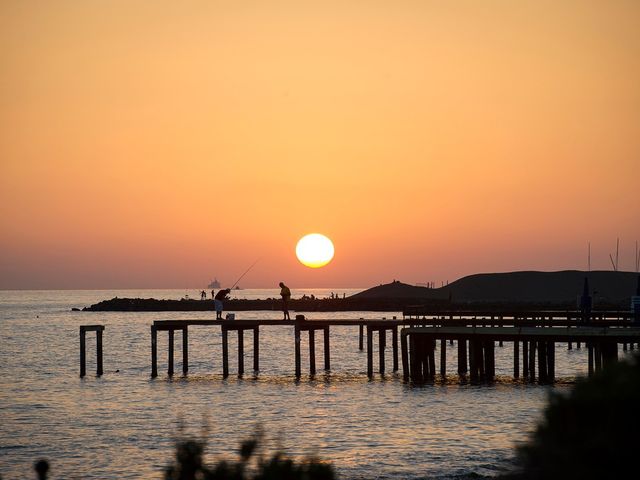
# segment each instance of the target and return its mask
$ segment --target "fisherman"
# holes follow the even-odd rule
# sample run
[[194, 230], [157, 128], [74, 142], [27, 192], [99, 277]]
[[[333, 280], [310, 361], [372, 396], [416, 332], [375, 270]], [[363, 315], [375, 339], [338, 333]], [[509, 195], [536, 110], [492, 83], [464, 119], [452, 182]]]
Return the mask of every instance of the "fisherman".
[[220, 319], [221, 321], [222, 317], [223, 305], [223, 301], [229, 299], [228, 294], [230, 293], [230, 289], [222, 289], [214, 296], [214, 303], [216, 314], [216, 320]]
[[290, 289], [282, 282], [280, 282], [279, 285], [281, 288], [280, 294], [282, 298], [283, 304], [282, 308], [284, 316], [283, 320], [290, 320], [290, 314], [289, 316], [288, 306], [291, 295]]

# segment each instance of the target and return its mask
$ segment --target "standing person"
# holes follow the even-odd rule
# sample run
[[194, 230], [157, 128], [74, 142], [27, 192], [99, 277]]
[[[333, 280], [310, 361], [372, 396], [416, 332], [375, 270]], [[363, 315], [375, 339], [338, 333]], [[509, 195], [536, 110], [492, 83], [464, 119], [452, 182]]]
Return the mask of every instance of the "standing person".
[[222, 289], [216, 294], [214, 298], [214, 302], [216, 314], [216, 320], [222, 319], [223, 301], [228, 299], [228, 294], [230, 293], [230, 289]]
[[283, 312], [284, 316], [283, 320], [290, 320], [290, 314], [289, 316], [288, 306], [291, 295], [290, 289], [282, 282], [280, 282], [279, 285], [281, 288], [280, 294], [282, 298], [283, 302]]

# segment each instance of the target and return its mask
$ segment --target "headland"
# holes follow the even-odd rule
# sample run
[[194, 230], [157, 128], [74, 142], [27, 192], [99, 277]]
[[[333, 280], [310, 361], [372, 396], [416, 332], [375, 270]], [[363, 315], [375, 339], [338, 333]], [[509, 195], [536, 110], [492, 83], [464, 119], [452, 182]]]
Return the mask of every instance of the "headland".
[[[594, 309], [628, 309], [631, 296], [636, 294], [639, 275], [633, 272], [593, 271], [589, 272], [573, 270], [553, 272], [525, 271], [502, 273], [486, 273], [467, 276], [439, 288], [430, 288], [411, 285], [398, 281], [380, 285], [345, 298], [291, 298], [290, 309], [298, 312], [329, 311], [400, 311], [409, 306], [423, 305], [433, 309], [446, 309], [501, 308], [514, 310], [535, 308], [544, 309], [575, 309], [586, 278], [593, 298]], [[213, 300], [134, 298], [116, 298], [82, 308], [87, 311], [213, 311]], [[256, 311], [281, 310], [280, 298], [261, 299], [230, 299], [225, 302], [225, 311]]]

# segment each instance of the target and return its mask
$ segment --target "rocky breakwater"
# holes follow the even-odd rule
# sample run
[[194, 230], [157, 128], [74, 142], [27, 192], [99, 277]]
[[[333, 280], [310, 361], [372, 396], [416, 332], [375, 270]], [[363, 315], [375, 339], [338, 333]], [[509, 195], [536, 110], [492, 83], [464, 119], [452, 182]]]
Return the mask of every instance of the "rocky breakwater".
[[[405, 306], [412, 303], [405, 298], [365, 298], [353, 296], [345, 298], [333, 299], [291, 299], [290, 304], [290, 311], [304, 312], [367, 311], [396, 312], [402, 311]], [[155, 312], [172, 311], [214, 311], [214, 305], [212, 300], [183, 299], [178, 300], [145, 298], [113, 298], [81, 309], [85, 311]], [[282, 304], [280, 298], [268, 298], [266, 299], [231, 299], [224, 302], [224, 309], [229, 312], [238, 311], [280, 311]]]

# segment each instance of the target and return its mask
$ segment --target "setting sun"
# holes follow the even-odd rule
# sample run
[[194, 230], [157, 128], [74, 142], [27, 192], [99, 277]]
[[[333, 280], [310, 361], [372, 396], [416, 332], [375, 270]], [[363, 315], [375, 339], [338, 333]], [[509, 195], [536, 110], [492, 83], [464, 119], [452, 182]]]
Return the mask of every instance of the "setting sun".
[[322, 234], [313, 233], [303, 236], [298, 242], [296, 248], [296, 255], [300, 262], [306, 266], [313, 268], [323, 267], [331, 261], [334, 255], [334, 246], [330, 239]]

